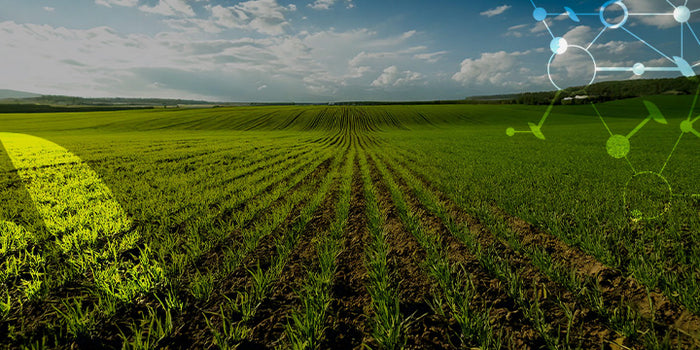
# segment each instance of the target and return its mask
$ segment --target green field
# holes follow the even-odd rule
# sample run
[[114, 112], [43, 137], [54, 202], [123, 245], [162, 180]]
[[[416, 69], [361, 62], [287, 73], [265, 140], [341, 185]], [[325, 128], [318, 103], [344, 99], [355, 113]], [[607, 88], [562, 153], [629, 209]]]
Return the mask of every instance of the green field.
[[[657, 104], [669, 124], [649, 123], [632, 138], [628, 160], [611, 158], [605, 148], [610, 134], [591, 106], [556, 106], [544, 127], [546, 142], [529, 134], [505, 135], [508, 127], [524, 130], [542, 117], [546, 107], [505, 105], [246, 107], [206, 109], [0, 115], [0, 280], [0, 346], [10, 348], [191, 348], [396, 349], [400, 348], [567, 349], [691, 349], [700, 346], [700, 138], [688, 132], [679, 140], [681, 122], [689, 118], [691, 96], [658, 96], [645, 99]], [[640, 98], [596, 105], [612, 133], [627, 135], [649, 114]]]

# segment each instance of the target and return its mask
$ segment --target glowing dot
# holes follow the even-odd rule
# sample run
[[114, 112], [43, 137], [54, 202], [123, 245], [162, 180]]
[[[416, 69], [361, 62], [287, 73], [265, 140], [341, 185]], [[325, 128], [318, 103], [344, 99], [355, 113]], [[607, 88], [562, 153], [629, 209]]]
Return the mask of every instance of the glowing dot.
[[610, 156], [614, 158], [619, 159], [623, 158], [629, 154], [631, 146], [629, 141], [626, 136], [620, 135], [611, 136], [607, 142], [607, 150]]
[[645, 66], [641, 63], [636, 63], [633, 67], [633, 73], [639, 76], [644, 74], [645, 72]]
[[693, 124], [691, 121], [687, 120], [686, 120], [681, 123], [681, 129], [683, 133], [689, 133], [693, 131]]
[[685, 6], [678, 6], [674, 11], [673, 15], [675, 20], [680, 23], [685, 23], [689, 20], [691, 15], [691, 11]]
[[559, 55], [563, 54], [567, 51], [568, 47], [568, 42], [563, 38], [559, 37], [553, 39], [550, 44], [550, 48], [552, 52]]
[[547, 15], [547, 11], [543, 8], [539, 7], [541, 8], [536, 8], [533, 13], [533, 16], [535, 20], [539, 22], [543, 21], [546, 17]]
[[509, 128], [506, 130], [506, 134], [511, 137], [515, 135], [515, 129], [513, 128]]

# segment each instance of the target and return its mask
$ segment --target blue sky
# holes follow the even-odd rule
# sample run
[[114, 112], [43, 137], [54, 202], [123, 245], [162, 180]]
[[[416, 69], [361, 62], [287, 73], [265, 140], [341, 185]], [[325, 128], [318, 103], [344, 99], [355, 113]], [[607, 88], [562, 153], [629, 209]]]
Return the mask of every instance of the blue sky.
[[[682, 55], [692, 65], [700, 61], [700, 46], [689, 28], [700, 30], [700, 13], [692, 13], [680, 44], [681, 25], [671, 14], [681, 4], [692, 10], [700, 9], [700, 0], [624, 0], [631, 16], [621, 29], [607, 29], [590, 45], [603, 28], [599, 16], [582, 16], [579, 24], [562, 14], [566, 5], [579, 13], [597, 13], [605, 1], [534, 1], [553, 15], [545, 20], [555, 36], [564, 38], [572, 48], [554, 58], [547, 73], [552, 38], [544, 25], [533, 18], [534, 5], [528, 0], [487, 1], [445, 0], [247, 0], [0, 0], [0, 39], [4, 46], [0, 61], [1, 88], [43, 93], [101, 97], [106, 96], [191, 98], [224, 101], [305, 101], [457, 99], [467, 96], [553, 89], [552, 81], [561, 86], [587, 84], [594, 74], [593, 58], [598, 67], [630, 67], [639, 62], [650, 68], [676, 66], [668, 58]], [[677, 76], [678, 72], [635, 74], [631, 72], [598, 72], [595, 81], [649, 77]], [[614, 24], [624, 12], [614, 3], [605, 9], [606, 18]], [[637, 16], [641, 13], [665, 13], [660, 16]], [[634, 38], [634, 34], [645, 40], [648, 46]]]

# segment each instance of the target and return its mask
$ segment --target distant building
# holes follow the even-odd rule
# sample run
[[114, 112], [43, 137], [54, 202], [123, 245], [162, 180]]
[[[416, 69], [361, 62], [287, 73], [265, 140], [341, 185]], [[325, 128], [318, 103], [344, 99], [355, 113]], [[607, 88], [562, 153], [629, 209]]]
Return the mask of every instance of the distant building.
[[573, 97], [567, 97], [562, 99], [562, 104], [575, 104], [592, 98], [591, 96], [585, 95], [577, 95]]

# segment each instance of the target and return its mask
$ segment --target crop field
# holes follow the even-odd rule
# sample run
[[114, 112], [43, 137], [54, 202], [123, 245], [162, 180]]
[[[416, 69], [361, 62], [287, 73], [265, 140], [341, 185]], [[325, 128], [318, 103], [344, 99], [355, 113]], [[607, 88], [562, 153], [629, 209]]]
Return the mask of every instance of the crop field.
[[[220, 349], [694, 349], [700, 346], [700, 138], [690, 134], [678, 141], [681, 122], [688, 118], [692, 96], [649, 96], [665, 116], [669, 124], [649, 123], [632, 138], [628, 161], [610, 157], [605, 148], [610, 135], [590, 105], [555, 107], [545, 128], [546, 142], [529, 135], [506, 136], [506, 129], [539, 120], [546, 107], [503, 105], [327, 106], [250, 107], [45, 114], [0, 114], [0, 348]], [[625, 135], [648, 115], [641, 98], [595, 105], [610, 130]], [[667, 185], [652, 181], [638, 184], [634, 174], [663, 172]], [[656, 218], [639, 220], [635, 201], [650, 202]]]

